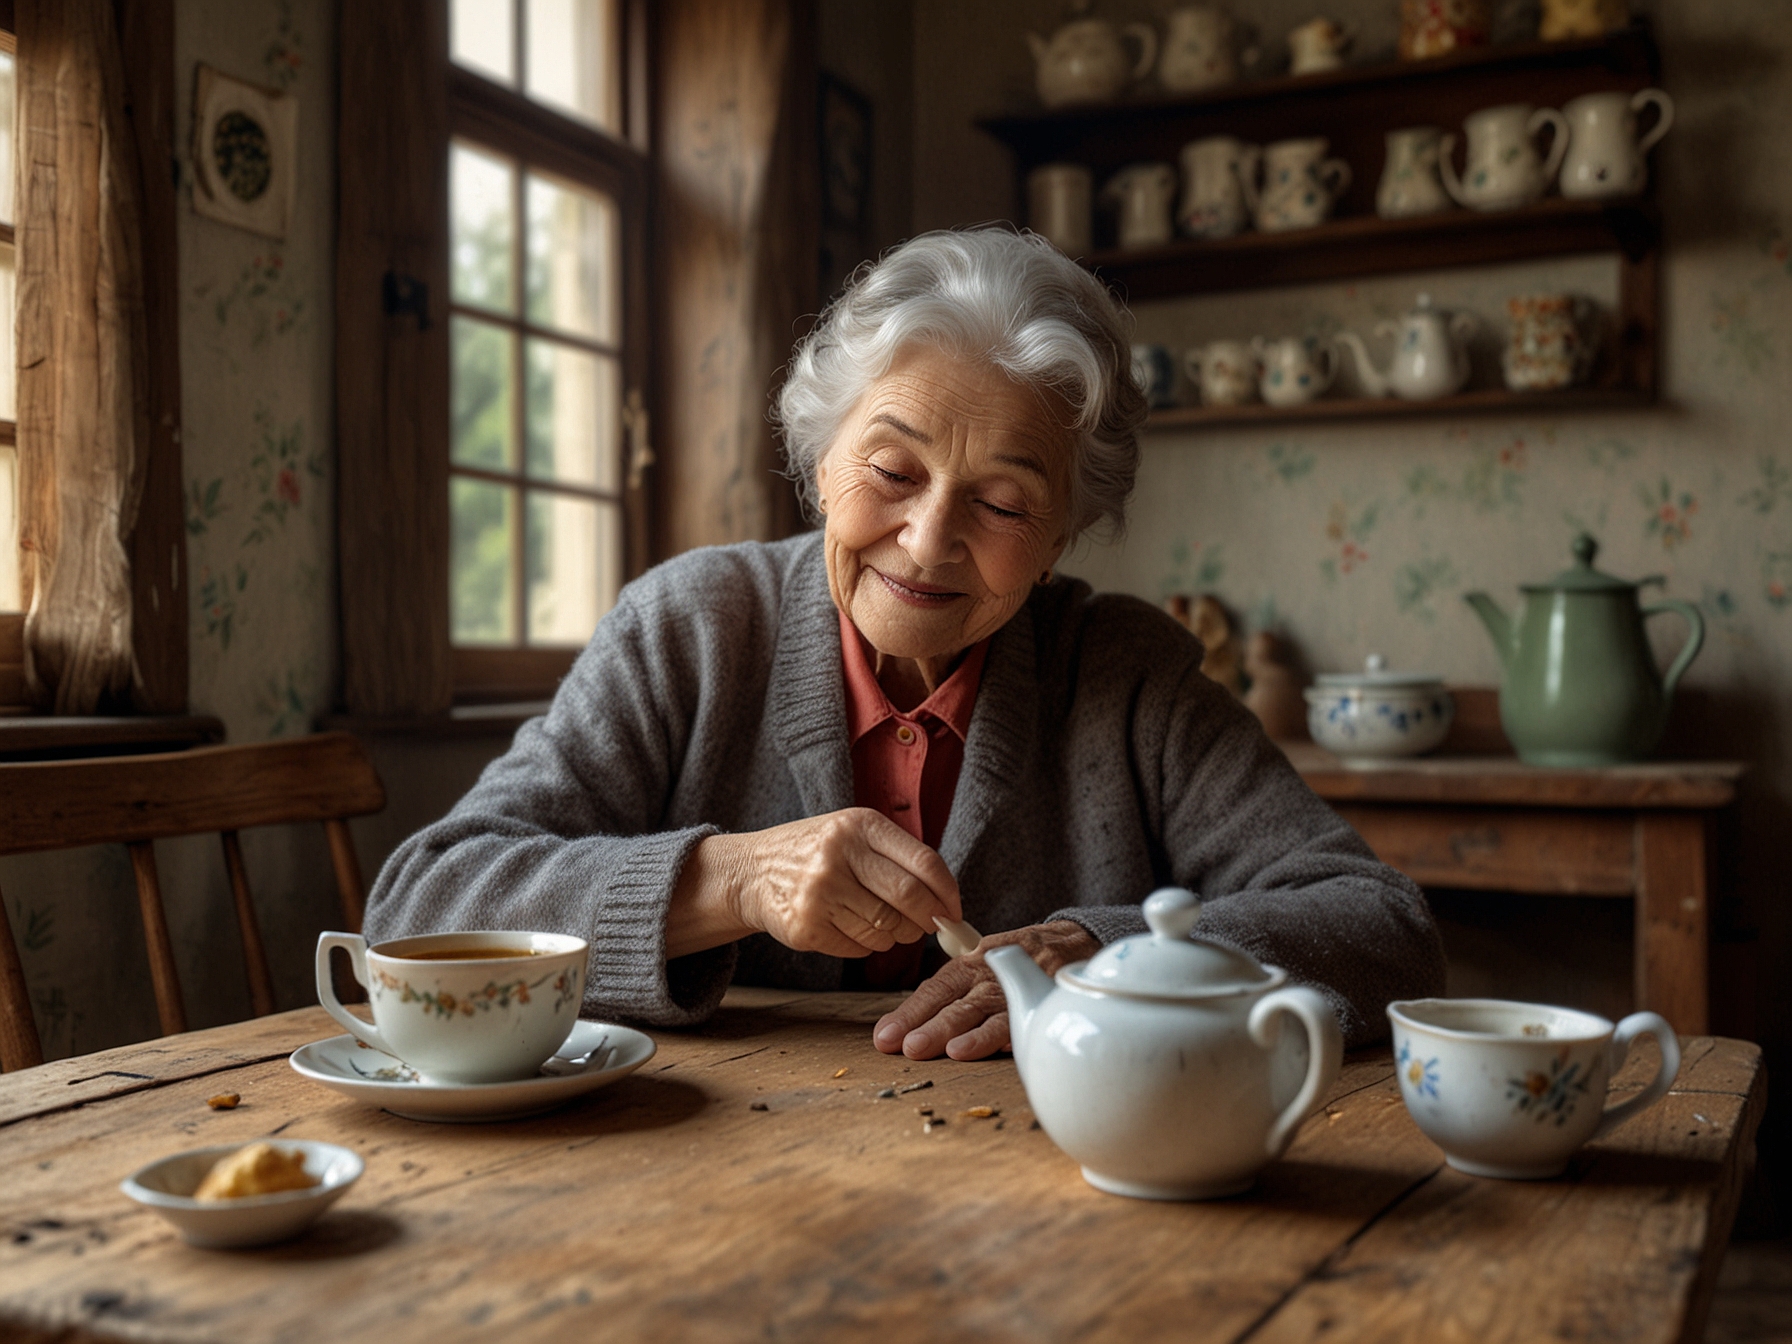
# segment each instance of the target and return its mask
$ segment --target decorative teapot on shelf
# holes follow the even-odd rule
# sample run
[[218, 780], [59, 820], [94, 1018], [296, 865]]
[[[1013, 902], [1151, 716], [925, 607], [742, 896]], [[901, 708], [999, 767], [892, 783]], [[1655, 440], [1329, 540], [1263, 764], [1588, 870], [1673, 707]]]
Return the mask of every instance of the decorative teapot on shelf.
[[[1569, 142], [1569, 128], [1561, 113], [1551, 108], [1533, 108], [1528, 104], [1510, 104], [1481, 109], [1464, 120], [1467, 141], [1464, 171], [1459, 179], [1452, 160], [1456, 136], [1447, 134], [1442, 140], [1440, 166], [1445, 187], [1457, 202], [1472, 209], [1491, 211], [1519, 208], [1543, 197], [1560, 166]], [[1534, 137], [1546, 124], [1554, 131], [1546, 159], [1538, 154]]]
[[[1029, 31], [1025, 36], [1036, 63], [1036, 86], [1041, 101], [1048, 107], [1114, 101], [1130, 84], [1146, 77], [1156, 59], [1158, 47], [1155, 30], [1149, 24], [1134, 22], [1118, 27], [1103, 19], [1083, 17], [1059, 27], [1049, 40]], [[1137, 39], [1140, 54], [1135, 61], [1126, 51], [1122, 35]]]
[[[1331, 1008], [1314, 988], [1286, 985], [1287, 973], [1234, 949], [1192, 937], [1202, 903], [1189, 891], [1171, 888], [1155, 892], [1142, 907], [1151, 932], [1115, 941], [1088, 961], [1060, 968], [1055, 984], [1020, 946], [997, 947], [986, 956], [1006, 995], [1016, 1066], [1040, 1125], [1057, 1145], [1078, 1162], [1088, 1183], [1110, 1193], [1150, 1199], [1209, 1199], [1248, 1189], [1260, 1168], [1280, 1156], [1341, 1068], [1342, 1037]], [[1295, 1017], [1304, 1031], [1285, 1030], [1283, 1015]]]
[[[1646, 758], [1661, 740], [1676, 685], [1703, 645], [1703, 617], [1692, 603], [1669, 599], [1647, 606], [1637, 604], [1640, 586], [1665, 582], [1659, 575], [1628, 582], [1593, 569], [1598, 542], [1583, 532], [1573, 542], [1574, 565], [1545, 583], [1521, 586], [1525, 601], [1513, 620], [1483, 591], [1464, 595], [1494, 640], [1502, 663], [1500, 706], [1502, 727], [1520, 757], [1529, 764], [1570, 768], [1612, 765]], [[1644, 628], [1649, 617], [1665, 612], [1679, 613], [1689, 625], [1689, 637], [1664, 674], [1658, 672]]]
[[1466, 383], [1470, 370], [1467, 342], [1478, 325], [1472, 314], [1435, 309], [1428, 294], [1419, 294], [1414, 308], [1397, 320], [1377, 323], [1376, 334], [1395, 336], [1395, 346], [1390, 365], [1385, 373], [1374, 368], [1362, 338], [1352, 331], [1338, 332], [1336, 339], [1353, 352], [1360, 380], [1372, 397], [1392, 394], [1405, 400], [1430, 400], [1454, 394]]

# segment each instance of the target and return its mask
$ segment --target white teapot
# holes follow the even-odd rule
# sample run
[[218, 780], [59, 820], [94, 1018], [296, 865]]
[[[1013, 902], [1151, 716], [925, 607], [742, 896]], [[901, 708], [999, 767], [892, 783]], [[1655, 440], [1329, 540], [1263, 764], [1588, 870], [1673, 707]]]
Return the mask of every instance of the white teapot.
[[[1142, 907], [1152, 933], [1116, 940], [1089, 960], [1059, 969], [1055, 986], [1024, 949], [1009, 944], [986, 955], [1006, 995], [1015, 1062], [1032, 1108], [1049, 1138], [1081, 1165], [1086, 1181], [1106, 1192], [1150, 1199], [1211, 1199], [1249, 1188], [1259, 1170], [1282, 1153], [1339, 1072], [1343, 1041], [1332, 1010], [1317, 990], [1286, 986], [1287, 973], [1238, 951], [1189, 936], [1199, 917], [1200, 901], [1185, 889], [1162, 889]], [[1304, 1030], [1286, 1031], [1282, 1015], [1296, 1017]]]
[[[1465, 118], [1464, 127], [1467, 137], [1464, 172], [1459, 180], [1453, 164], [1454, 135], [1446, 135], [1442, 141], [1440, 165], [1444, 182], [1451, 196], [1464, 206], [1485, 211], [1513, 209], [1543, 197], [1569, 146], [1568, 124], [1557, 110], [1521, 104], [1510, 104], [1483, 109]], [[1547, 160], [1537, 154], [1535, 134], [1546, 125], [1554, 128]]]
[[[1630, 95], [1618, 91], [1582, 95], [1564, 105], [1563, 112], [1570, 129], [1569, 149], [1561, 165], [1560, 188], [1564, 198], [1592, 199], [1640, 194], [1647, 182], [1646, 153], [1667, 133], [1673, 123], [1674, 103], [1664, 90], [1647, 88]], [[1652, 128], [1639, 139], [1637, 132], [1637, 114], [1646, 106], [1655, 106], [1658, 116]]]
[[1338, 332], [1337, 340], [1352, 350], [1363, 387], [1373, 396], [1394, 395], [1407, 400], [1430, 400], [1454, 394], [1467, 380], [1470, 370], [1467, 342], [1478, 326], [1472, 314], [1435, 309], [1428, 294], [1419, 294], [1415, 307], [1397, 322], [1385, 321], [1377, 324], [1376, 333], [1395, 336], [1395, 348], [1389, 369], [1384, 373], [1374, 368], [1362, 339], [1351, 331]]
[[[1129, 23], [1118, 29], [1105, 19], [1081, 18], [1061, 26], [1048, 41], [1032, 31], [1025, 35], [1036, 62], [1037, 92], [1047, 107], [1112, 101], [1119, 96], [1131, 82], [1145, 78], [1157, 56], [1156, 31], [1145, 23]], [[1141, 51], [1136, 61], [1128, 57], [1121, 34], [1137, 39]]]

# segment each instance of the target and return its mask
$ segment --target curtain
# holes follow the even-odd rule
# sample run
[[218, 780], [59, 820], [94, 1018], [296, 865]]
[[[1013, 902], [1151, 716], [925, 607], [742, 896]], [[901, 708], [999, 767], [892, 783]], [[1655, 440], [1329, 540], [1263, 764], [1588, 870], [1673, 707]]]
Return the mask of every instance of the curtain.
[[18, 390], [23, 578], [31, 593], [24, 627], [27, 688], [36, 706], [63, 715], [125, 706], [134, 685], [132, 577], [129, 546], [142, 493], [150, 429], [138, 163], [127, 106], [125, 73], [113, 0], [18, 0], [17, 307]]

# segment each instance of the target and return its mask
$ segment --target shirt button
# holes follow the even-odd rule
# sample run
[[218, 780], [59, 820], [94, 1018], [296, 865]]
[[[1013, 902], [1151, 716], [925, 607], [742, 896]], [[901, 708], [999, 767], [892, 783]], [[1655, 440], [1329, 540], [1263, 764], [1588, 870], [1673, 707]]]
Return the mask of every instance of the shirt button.
[[916, 739], [916, 735], [913, 729], [906, 725], [902, 725], [897, 728], [896, 736], [898, 741], [905, 746], [913, 744]]

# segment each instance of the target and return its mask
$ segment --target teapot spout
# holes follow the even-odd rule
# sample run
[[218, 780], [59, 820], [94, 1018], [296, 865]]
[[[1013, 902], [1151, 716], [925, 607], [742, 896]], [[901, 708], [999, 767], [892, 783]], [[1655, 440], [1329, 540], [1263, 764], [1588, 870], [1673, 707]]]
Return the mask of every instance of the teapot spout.
[[1464, 595], [1464, 599], [1478, 615], [1496, 645], [1503, 667], [1509, 657], [1511, 632], [1510, 620], [1504, 611], [1485, 592], [1471, 592]]
[[1338, 332], [1335, 337], [1336, 342], [1350, 349], [1354, 357], [1360, 381], [1371, 396], [1379, 397], [1386, 396], [1389, 390], [1389, 378], [1373, 366], [1364, 342], [1356, 333], [1347, 330]]
[[1053, 982], [1022, 947], [1011, 945], [994, 948], [986, 954], [986, 963], [1000, 982], [1007, 1001], [1011, 1037], [1017, 1057], [1024, 1051], [1026, 1039], [1035, 1010], [1052, 989]]

